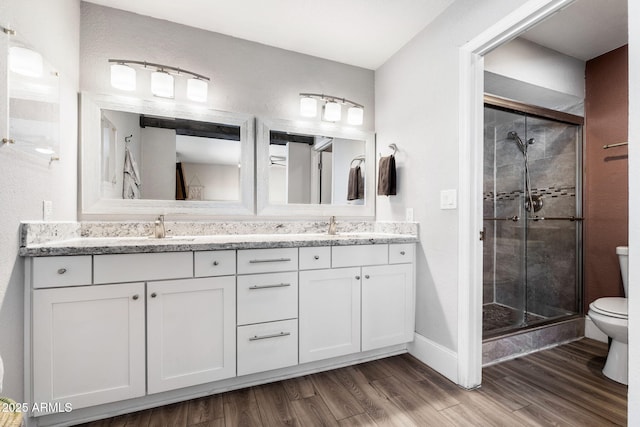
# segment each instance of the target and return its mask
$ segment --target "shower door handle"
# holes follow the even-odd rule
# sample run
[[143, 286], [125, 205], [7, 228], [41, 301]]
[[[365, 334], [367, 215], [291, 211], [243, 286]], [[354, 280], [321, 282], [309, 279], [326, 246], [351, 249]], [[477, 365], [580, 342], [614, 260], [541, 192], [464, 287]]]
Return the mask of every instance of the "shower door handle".
[[519, 221], [519, 217], [517, 215], [513, 215], [515, 216], [503, 218], [505, 217], [497, 218], [498, 217], [489, 218], [483, 218], [483, 220], [498, 221], [510, 221], [517, 222]]

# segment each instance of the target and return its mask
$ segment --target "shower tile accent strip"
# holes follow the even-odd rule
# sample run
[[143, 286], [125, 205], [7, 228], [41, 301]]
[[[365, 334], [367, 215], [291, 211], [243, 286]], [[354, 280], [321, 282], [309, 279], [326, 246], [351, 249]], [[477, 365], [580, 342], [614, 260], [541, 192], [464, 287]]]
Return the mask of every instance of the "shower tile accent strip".
[[[576, 197], [576, 191], [575, 186], [558, 186], [560, 187], [551, 186], [546, 188], [533, 188], [531, 191], [534, 196], [549, 196], [553, 198], [562, 197]], [[483, 193], [483, 200], [516, 200], [525, 195], [525, 192], [521, 190], [515, 190], [510, 192], [498, 192], [496, 195], [492, 192], [487, 192]]]

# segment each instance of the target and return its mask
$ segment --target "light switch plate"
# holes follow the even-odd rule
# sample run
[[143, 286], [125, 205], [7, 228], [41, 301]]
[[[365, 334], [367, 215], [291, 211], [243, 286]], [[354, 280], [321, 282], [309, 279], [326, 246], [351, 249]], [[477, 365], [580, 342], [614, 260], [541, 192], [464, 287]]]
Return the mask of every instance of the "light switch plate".
[[414, 221], [414, 212], [413, 208], [406, 208], [406, 216], [405, 220], [410, 222]]
[[449, 190], [441, 190], [440, 195], [440, 209], [457, 209], [457, 190], [453, 189]]
[[46, 221], [50, 221], [52, 216], [53, 210], [53, 206], [52, 201], [43, 201], [43, 220]]

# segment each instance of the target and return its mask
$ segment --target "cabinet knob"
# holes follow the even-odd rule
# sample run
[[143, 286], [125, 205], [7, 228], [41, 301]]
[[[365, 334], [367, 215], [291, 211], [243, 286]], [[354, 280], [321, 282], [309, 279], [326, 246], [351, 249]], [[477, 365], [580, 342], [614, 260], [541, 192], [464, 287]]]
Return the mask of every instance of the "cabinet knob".
[[355, 277], [356, 280], [360, 280], [361, 277], [358, 275], [356, 276]]
[[134, 300], [138, 300], [139, 299], [139, 295], [138, 294], [134, 294], [136, 295], [133, 295], [132, 299]]
[[220, 265], [219, 264], [219, 262], [217, 261], [213, 261], [213, 265], [216, 266]]
[[405, 251], [401, 251], [400, 254], [401, 255], [405, 255]]
[[57, 273], [63, 275], [61, 274], [65, 274], [67, 271], [67, 269], [66, 268], [61, 268], [57, 270]]
[[157, 293], [154, 292], [150, 294], [151, 298], [155, 298], [157, 297]]
[[365, 275], [365, 279], [369, 279], [371, 277], [369, 275]]
[[319, 255], [315, 255], [314, 258], [316, 260], [318, 260], [320, 258]]

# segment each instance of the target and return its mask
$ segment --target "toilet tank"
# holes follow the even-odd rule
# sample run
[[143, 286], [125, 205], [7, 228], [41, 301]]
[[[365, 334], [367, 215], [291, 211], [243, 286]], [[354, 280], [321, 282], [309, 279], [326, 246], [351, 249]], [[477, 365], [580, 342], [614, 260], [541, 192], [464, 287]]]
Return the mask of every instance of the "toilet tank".
[[620, 269], [623, 283], [625, 298], [628, 294], [628, 246], [620, 246], [616, 248], [616, 253], [619, 259]]

